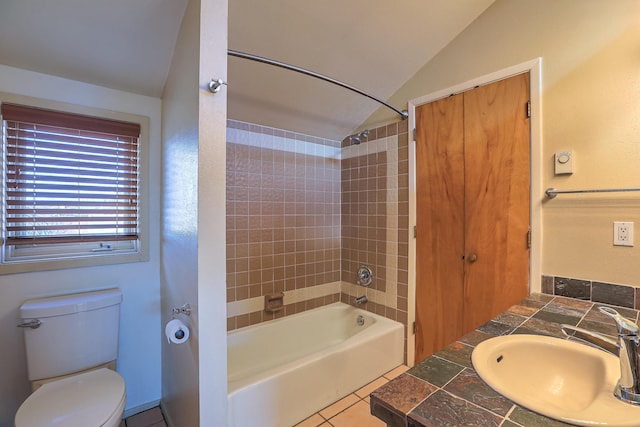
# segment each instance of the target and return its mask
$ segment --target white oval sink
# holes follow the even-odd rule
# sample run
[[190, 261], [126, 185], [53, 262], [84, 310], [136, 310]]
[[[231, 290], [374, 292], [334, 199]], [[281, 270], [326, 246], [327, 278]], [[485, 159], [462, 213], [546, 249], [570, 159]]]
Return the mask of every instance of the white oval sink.
[[619, 401], [612, 393], [620, 375], [619, 361], [617, 357], [603, 351], [578, 343], [557, 338], [533, 335], [510, 335], [491, 338], [477, 345], [472, 354], [472, 363], [477, 373], [491, 388], [519, 405], [551, 418], [582, 426], [640, 426], [640, 407]]

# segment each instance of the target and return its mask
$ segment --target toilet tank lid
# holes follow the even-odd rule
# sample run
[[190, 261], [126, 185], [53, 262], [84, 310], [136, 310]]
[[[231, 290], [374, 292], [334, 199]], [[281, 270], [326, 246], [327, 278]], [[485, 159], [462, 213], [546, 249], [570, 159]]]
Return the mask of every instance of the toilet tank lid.
[[72, 294], [28, 300], [23, 303], [20, 308], [20, 314], [23, 319], [48, 317], [57, 316], [98, 309], [118, 304], [122, 301], [122, 293], [118, 288]]

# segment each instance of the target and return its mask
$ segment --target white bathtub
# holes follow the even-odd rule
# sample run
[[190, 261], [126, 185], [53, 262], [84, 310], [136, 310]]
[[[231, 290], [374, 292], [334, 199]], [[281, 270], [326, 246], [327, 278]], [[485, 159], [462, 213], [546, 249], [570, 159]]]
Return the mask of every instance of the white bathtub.
[[[351, 393], [392, 369], [403, 363], [404, 328], [402, 324], [342, 303], [329, 305], [272, 321], [228, 332], [228, 387], [229, 427], [281, 427], [292, 426], [328, 405]], [[364, 317], [364, 326], [358, 326], [357, 320], [359, 315]]]

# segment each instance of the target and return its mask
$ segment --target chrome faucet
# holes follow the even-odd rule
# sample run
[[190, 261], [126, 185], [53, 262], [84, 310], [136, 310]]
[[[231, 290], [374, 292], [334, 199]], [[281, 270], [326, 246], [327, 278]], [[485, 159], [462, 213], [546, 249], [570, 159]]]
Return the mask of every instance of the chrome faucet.
[[[619, 399], [624, 402], [640, 406], [640, 368], [639, 364], [640, 354], [640, 341], [638, 324], [622, 316], [615, 310], [608, 307], [599, 307], [600, 311], [613, 319], [616, 323], [618, 331], [618, 339], [614, 340], [601, 334], [564, 324], [560, 326], [565, 335], [576, 338], [596, 346], [619, 357], [620, 365], [620, 378], [614, 390], [614, 395]], [[567, 333], [573, 331], [574, 334]]]
[[368, 300], [367, 296], [361, 296], [359, 297], [355, 297], [354, 302], [356, 305], [360, 305], [368, 302]]

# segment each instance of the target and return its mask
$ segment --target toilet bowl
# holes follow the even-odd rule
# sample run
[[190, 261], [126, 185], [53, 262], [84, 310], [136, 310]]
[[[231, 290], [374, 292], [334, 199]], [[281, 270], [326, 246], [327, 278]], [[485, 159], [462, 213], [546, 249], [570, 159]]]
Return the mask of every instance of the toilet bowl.
[[119, 312], [122, 295], [119, 289], [108, 289], [27, 300], [20, 306], [21, 322], [18, 326], [23, 326], [28, 378], [31, 382], [33, 392], [20, 407], [14, 420], [15, 427], [119, 427], [126, 402], [125, 381], [115, 370], [118, 353], [119, 327]]
[[118, 427], [121, 422], [126, 400], [126, 393], [124, 380], [117, 372], [104, 368], [82, 373], [44, 384], [28, 397], [18, 410], [14, 423], [14, 427]]

